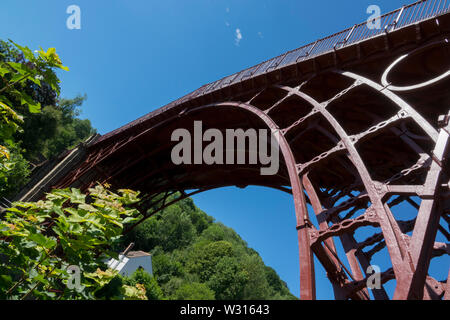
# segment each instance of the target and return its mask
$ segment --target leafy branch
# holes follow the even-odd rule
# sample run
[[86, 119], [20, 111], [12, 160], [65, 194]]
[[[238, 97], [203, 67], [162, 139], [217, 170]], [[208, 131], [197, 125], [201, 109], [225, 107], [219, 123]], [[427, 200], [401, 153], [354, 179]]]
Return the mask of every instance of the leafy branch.
[[19, 101], [20, 105], [26, 105], [31, 113], [38, 113], [41, 109], [40, 103], [35, 101], [31, 96], [27, 94], [23, 88], [24, 84], [29, 81], [41, 87], [42, 83], [46, 83], [59, 94], [59, 80], [52, 69], [60, 69], [68, 71], [67, 67], [63, 66], [61, 61], [54, 48], [49, 48], [46, 52], [42, 49], [33, 53], [28, 47], [24, 47], [17, 44], [10, 40], [10, 41], [21, 53], [18, 62], [0, 61], [0, 77], [1, 81], [0, 88], [0, 144], [0, 160], [9, 159], [9, 150], [3, 143], [11, 144], [13, 135], [20, 127], [23, 122], [23, 118], [13, 109], [11, 99]]
[[[0, 264], [0, 299], [27, 299], [33, 296], [33, 299], [50, 299], [55, 297], [55, 292], [62, 292], [60, 299], [87, 298], [101, 298], [98, 292], [115, 277], [117, 273], [101, 270], [106, 268], [105, 261], [110, 257], [117, 258], [117, 254], [110, 252], [109, 248], [120, 240], [125, 224], [136, 221], [140, 213], [129, 206], [139, 201], [139, 193], [129, 190], [120, 190], [115, 193], [100, 185], [88, 190], [90, 194], [84, 195], [77, 189], [55, 190], [46, 195], [46, 199], [33, 203], [16, 203], [6, 213], [0, 224], [0, 257], [9, 264]], [[81, 292], [69, 290], [66, 285], [69, 275], [65, 268], [71, 265], [77, 265], [82, 272], [82, 285], [85, 289]], [[134, 298], [146, 296], [143, 287], [120, 286], [121, 296], [115, 298], [126, 298], [131, 294]]]

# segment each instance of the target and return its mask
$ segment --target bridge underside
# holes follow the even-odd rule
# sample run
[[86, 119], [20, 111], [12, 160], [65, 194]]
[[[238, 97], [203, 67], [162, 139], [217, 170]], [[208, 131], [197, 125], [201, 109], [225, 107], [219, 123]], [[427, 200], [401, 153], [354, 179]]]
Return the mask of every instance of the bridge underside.
[[[389, 296], [383, 287], [371, 290], [374, 299], [450, 299], [450, 288], [448, 279], [436, 279], [429, 272], [430, 263], [449, 253], [448, 244], [436, 240], [437, 236], [449, 240], [450, 198], [447, 147], [449, 135], [450, 79], [450, 46], [447, 39], [450, 28], [450, 18], [447, 14], [324, 54], [308, 60], [243, 80], [231, 86], [223, 86], [212, 92], [165, 107], [101, 138], [87, 148], [87, 156], [71, 172], [55, 183], [54, 187], [78, 187], [85, 189], [97, 182], [109, 183], [115, 188], [128, 188], [142, 191], [145, 195], [140, 207], [146, 218], [167, 206], [175, 193], [181, 198], [213, 188], [256, 185], [275, 188], [294, 194], [299, 242], [301, 299], [315, 299], [313, 253], [325, 269], [338, 299], [369, 299], [370, 295], [366, 279], [372, 274], [368, 268], [382, 257], [388, 257], [392, 265], [381, 273], [381, 282], [396, 281], [394, 296]], [[171, 141], [173, 131], [182, 127], [192, 132], [194, 121], [202, 121], [203, 129], [268, 129], [280, 133], [278, 141], [281, 150], [280, 169], [277, 175], [261, 176], [259, 165], [173, 165], [170, 152], [176, 143]], [[360, 240], [360, 231], [371, 227], [371, 236]], [[338, 254], [337, 240], [341, 242], [344, 254]], [[405, 219], [404, 210], [410, 212]], [[441, 265], [448, 271], [449, 265]]]

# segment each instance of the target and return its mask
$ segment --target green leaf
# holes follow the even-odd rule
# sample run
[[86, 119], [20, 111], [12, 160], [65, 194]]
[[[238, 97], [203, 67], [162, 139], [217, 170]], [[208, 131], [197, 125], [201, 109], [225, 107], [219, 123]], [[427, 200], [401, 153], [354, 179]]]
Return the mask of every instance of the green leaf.
[[40, 103], [36, 104], [31, 104], [27, 105], [29, 106], [29, 111], [32, 113], [39, 113], [41, 111], [41, 107]]
[[10, 208], [8, 208], [7, 211], [9, 212], [13, 212], [21, 214], [23, 213], [22, 211], [14, 207]]
[[34, 101], [31, 97], [24, 93], [21, 93], [21, 103], [23, 104], [27, 104], [31, 113], [39, 113], [41, 109], [41, 104], [38, 102]]
[[43, 277], [45, 276], [41, 274], [38, 275], [32, 279], [35, 281], [37, 281], [46, 285], [50, 284], [49, 283], [49, 281]]
[[68, 207], [70, 208], [65, 208], [64, 210], [72, 215], [77, 215], [78, 217], [78, 210], [74, 208], [72, 208]]
[[87, 197], [83, 194], [81, 194], [80, 190], [73, 188], [71, 190], [71, 199], [72, 203], [77, 203], [81, 204], [85, 203], [85, 197]]
[[25, 46], [21, 46], [17, 44], [11, 40], [9, 40], [12, 44], [16, 46], [22, 52], [24, 56], [27, 60], [31, 60], [35, 59], [35, 57], [33, 53], [29, 48]]
[[12, 280], [11, 276], [5, 275], [0, 275], [0, 284], [5, 284], [4, 287], [9, 286], [12, 281]]
[[2, 76], [2, 77], [6, 74], [10, 73], [11, 71], [10, 69], [2, 67], [1, 65], [0, 67], [0, 76]]
[[[25, 66], [21, 63], [13, 62], [8, 62], [7, 64], [18, 72], [20, 72], [15, 76], [19, 75], [17, 76], [21, 77], [30, 72], [30, 70]], [[13, 76], [12, 81], [15, 81], [14, 78]]]
[[55, 246], [57, 243], [55, 240], [48, 238], [43, 235], [39, 233], [34, 233], [36, 234], [31, 234], [29, 237], [29, 239], [33, 241], [39, 245], [45, 248], [49, 249]]
[[129, 217], [125, 218], [122, 222], [124, 223], [122, 224], [125, 224], [137, 221], [139, 220], [139, 218]]
[[26, 78], [29, 80], [36, 84], [36, 85], [41, 86], [41, 81], [35, 77], [29, 76], [31, 77]]
[[98, 210], [91, 205], [83, 203], [84, 204], [79, 205], [79, 209], [81, 209], [91, 212], [98, 212]]

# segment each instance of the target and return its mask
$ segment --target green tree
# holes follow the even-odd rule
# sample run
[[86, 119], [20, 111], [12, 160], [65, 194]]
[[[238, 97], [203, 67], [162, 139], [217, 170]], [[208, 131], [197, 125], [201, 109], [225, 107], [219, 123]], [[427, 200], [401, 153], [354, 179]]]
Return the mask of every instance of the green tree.
[[[24, 121], [23, 111], [34, 115], [41, 110], [41, 102], [45, 101], [43, 92], [51, 90], [55, 95], [59, 94], [59, 80], [56, 75], [54, 69], [69, 70], [63, 66], [54, 48], [50, 48], [46, 51], [40, 50], [33, 53], [29, 48], [21, 46], [13, 42], [7, 43], [0, 40], [0, 180], [3, 184], [1, 196], [6, 196], [18, 189], [19, 183], [24, 183], [29, 171], [20, 155], [21, 146], [14, 138], [15, 132], [21, 132]], [[14, 153], [13, 156], [9, 155], [12, 149]]]
[[187, 268], [188, 272], [197, 274], [202, 281], [208, 281], [211, 276], [216, 272], [217, 266], [222, 257], [232, 257], [233, 253], [233, 248], [231, 243], [224, 241], [219, 241], [217, 242], [210, 242], [212, 243], [203, 242], [197, 243], [192, 250], [190, 260], [188, 261]]
[[160, 242], [158, 231], [157, 233], [159, 222], [155, 216], [146, 220], [142, 223], [136, 227], [129, 233], [124, 236], [124, 242], [123, 246], [131, 242], [135, 242], [135, 247], [146, 252], [150, 252], [158, 246]]
[[177, 248], [182, 248], [188, 246], [192, 242], [196, 235], [195, 229], [189, 216], [185, 211], [184, 213], [179, 206], [172, 206], [165, 210], [161, 220], [159, 222], [157, 232], [158, 232], [159, 244], [165, 251], [171, 251]]
[[25, 157], [30, 161], [38, 163], [43, 158], [49, 159], [54, 157], [69, 148], [72, 148], [95, 133], [89, 120], [82, 120], [77, 118], [80, 112], [78, 108], [86, 101], [86, 96], [83, 97], [79, 96], [72, 99], [66, 99], [58, 100], [55, 105], [44, 106], [39, 114], [30, 114], [25, 112], [23, 131], [16, 134], [16, 140], [21, 142], [21, 146], [25, 149]]
[[267, 281], [269, 285], [270, 295], [271, 299], [278, 300], [298, 300], [298, 298], [293, 295], [289, 290], [286, 283], [282, 280], [273, 268], [266, 266], [264, 267]]
[[66, 149], [74, 146], [95, 132], [88, 120], [78, 120], [79, 108], [86, 97], [77, 97], [73, 99], [59, 99], [60, 90], [58, 77], [55, 72], [58, 69], [69, 70], [63, 66], [54, 48], [32, 52], [29, 48], [18, 45], [11, 41], [7, 42], [0, 40], [0, 180], [3, 185], [0, 191], [0, 197], [10, 197], [17, 193], [26, 182], [32, 169], [25, 162], [39, 163], [44, 160], [55, 156]]
[[155, 278], [149, 274], [143, 269], [139, 268], [129, 277], [125, 277], [124, 283], [131, 286], [135, 286], [140, 283], [145, 288], [147, 300], [164, 300], [164, 295]]
[[172, 300], [173, 300], [176, 292], [182, 285], [186, 283], [186, 280], [182, 278], [176, 277], [172, 277], [168, 282], [161, 285], [162, 288], [165, 296]]
[[214, 292], [206, 285], [202, 283], [197, 283], [185, 283], [179, 287], [175, 293], [172, 298], [176, 300], [215, 300]]
[[0, 156], [8, 158], [8, 152], [5, 148], [4, 143], [13, 143], [12, 138], [15, 132], [20, 129], [23, 119], [19, 114], [26, 110], [31, 113], [38, 113], [41, 109], [41, 92], [51, 89], [56, 95], [59, 94], [59, 80], [56, 75], [54, 69], [57, 68], [68, 71], [68, 68], [63, 66], [61, 61], [54, 48], [51, 48], [46, 51], [40, 50], [34, 53], [27, 47], [21, 46], [11, 41], [11, 44], [1, 41], [0, 44], [0, 112], [1, 116], [0, 137], [2, 145]]
[[218, 224], [210, 224], [207, 229], [202, 232], [201, 237], [206, 240], [215, 242], [218, 241], [225, 240], [225, 232], [223, 228]]
[[215, 271], [208, 280], [208, 285], [216, 294], [216, 298], [219, 300], [244, 300], [244, 289], [249, 279], [249, 275], [243, 268], [241, 264], [235, 259], [226, 256], [219, 259], [215, 267]]
[[213, 219], [207, 215], [202, 211], [198, 208], [195, 205], [192, 199], [188, 198], [183, 201], [179, 203], [179, 208], [180, 207], [182, 211], [188, 213], [192, 223], [196, 229], [197, 234], [201, 234], [213, 221]]
[[185, 277], [185, 271], [183, 265], [168, 254], [161, 253], [163, 254], [154, 255], [152, 261], [153, 265], [154, 273], [159, 283], [162, 284], [166, 283], [175, 277]]
[[[179, 202], [141, 224], [125, 237], [122, 247], [131, 242], [135, 242], [135, 248], [152, 252], [154, 275], [164, 294], [168, 299], [183, 298], [190, 295], [175, 294], [184, 284], [199, 283], [203, 284], [213, 291], [215, 299], [296, 299], [289, 291], [286, 284], [279, 277], [273, 269], [266, 266], [257, 252], [253, 249], [248, 247], [246, 242], [232, 229], [215, 222], [212, 218], [196, 207], [191, 199], [186, 199]], [[188, 230], [187, 236], [183, 235], [183, 230]], [[166, 241], [174, 241], [169, 246]], [[185, 224], [184, 228], [179, 224]]]
[[126, 240], [135, 242], [137, 247], [141, 249], [141, 250], [150, 251], [157, 246], [159, 246], [166, 252], [170, 252], [177, 248], [183, 248], [191, 244], [196, 236], [196, 229], [193, 224], [188, 213], [183, 211], [176, 203], [175, 205], [171, 206], [159, 214], [147, 220], [134, 229], [126, 238]]
[[19, 147], [15, 144], [7, 144], [9, 151], [9, 159], [5, 161], [0, 161], [0, 196], [7, 197], [14, 195], [21, 187], [27, 183], [30, 172], [30, 166], [27, 160], [23, 156]]
[[260, 256], [258, 255], [245, 256], [242, 262], [243, 267], [248, 276], [248, 280], [244, 288], [244, 293], [243, 295], [245, 300], [264, 300], [270, 298], [269, 291], [270, 290], [265, 271], [265, 266]]

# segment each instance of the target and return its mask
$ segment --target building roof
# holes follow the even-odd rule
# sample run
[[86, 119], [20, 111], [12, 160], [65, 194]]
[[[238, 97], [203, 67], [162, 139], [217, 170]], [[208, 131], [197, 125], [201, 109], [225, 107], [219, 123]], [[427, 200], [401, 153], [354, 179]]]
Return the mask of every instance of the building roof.
[[151, 256], [150, 254], [142, 251], [129, 251], [126, 255], [127, 258], [134, 258], [146, 256]]

